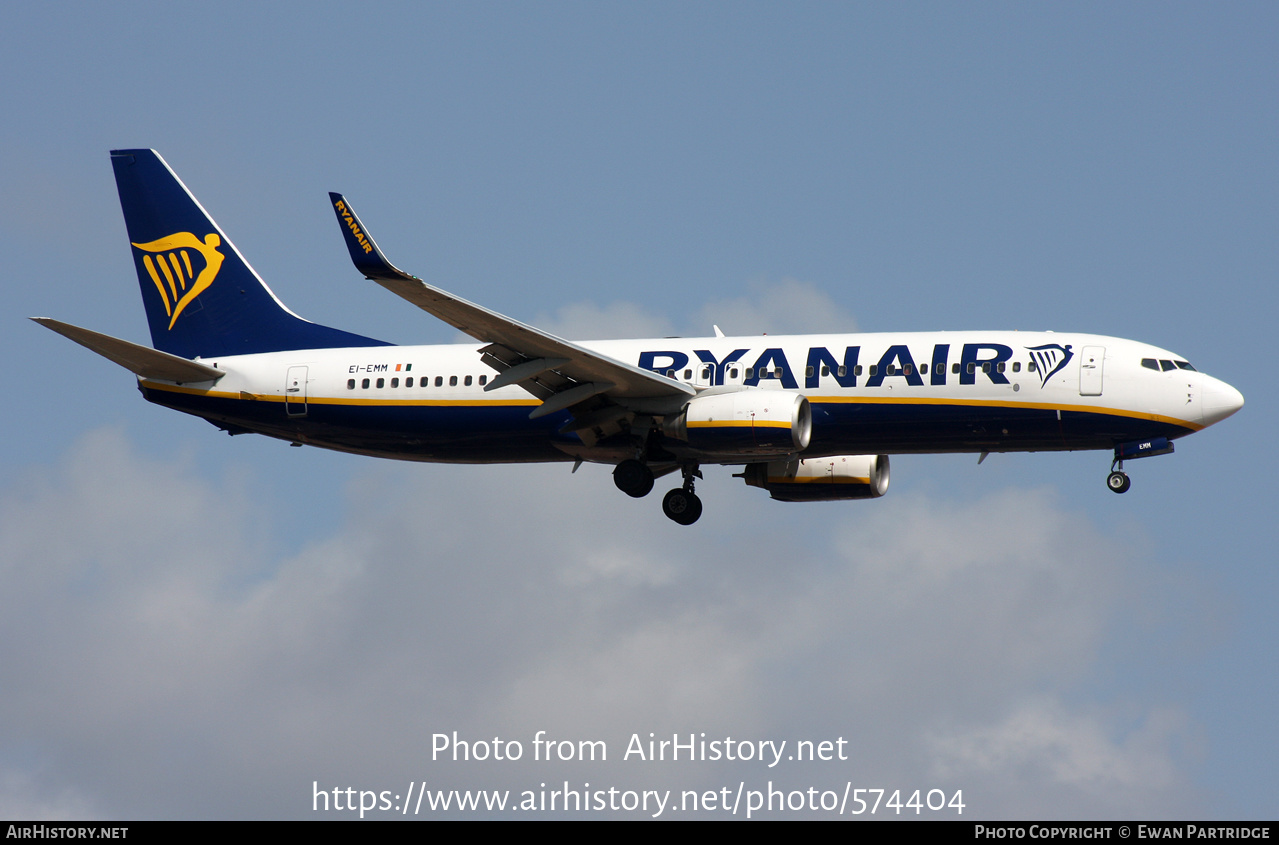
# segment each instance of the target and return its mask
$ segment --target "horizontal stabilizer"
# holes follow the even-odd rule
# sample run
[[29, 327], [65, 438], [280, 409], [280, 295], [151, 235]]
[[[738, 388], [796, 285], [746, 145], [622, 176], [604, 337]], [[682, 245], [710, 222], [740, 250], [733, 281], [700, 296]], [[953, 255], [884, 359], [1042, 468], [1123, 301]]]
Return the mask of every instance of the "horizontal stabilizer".
[[224, 375], [222, 371], [184, 358], [107, 335], [48, 318], [30, 318], [34, 321], [68, 338], [143, 378], [185, 383], [216, 381]]

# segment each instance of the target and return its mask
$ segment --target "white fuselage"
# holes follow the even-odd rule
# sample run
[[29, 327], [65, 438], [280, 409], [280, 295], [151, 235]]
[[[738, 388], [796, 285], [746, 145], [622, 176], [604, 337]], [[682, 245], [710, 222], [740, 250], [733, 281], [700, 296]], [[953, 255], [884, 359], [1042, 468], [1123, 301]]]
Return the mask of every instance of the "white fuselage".
[[[1191, 369], [1183, 357], [1143, 343], [1103, 336], [1045, 332], [938, 332], [829, 335], [676, 338], [581, 342], [591, 352], [659, 373], [699, 390], [792, 391], [806, 396], [813, 410], [813, 436], [804, 456], [837, 454], [1098, 449], [1150, 436], [1180, 437], [1223, 419], [1242, 406], [1242, 396], [1226, 383]], [[528, 419], [542, 402], [518, 385], [484, 391], [496, 373], [482, 362], [477, 345], [431, 345], [303, 350], [205, 360], [226, 374], [216, 384], [184, 385], [144, 380], [141, 386], [150, 400], [205, 417], [234, 431], [250, 431], [335, 449], [416, 460], [486, 462], [569, 459], [613, 461], [628, 450], [602, 438], [560, 433], [568, 413]]]

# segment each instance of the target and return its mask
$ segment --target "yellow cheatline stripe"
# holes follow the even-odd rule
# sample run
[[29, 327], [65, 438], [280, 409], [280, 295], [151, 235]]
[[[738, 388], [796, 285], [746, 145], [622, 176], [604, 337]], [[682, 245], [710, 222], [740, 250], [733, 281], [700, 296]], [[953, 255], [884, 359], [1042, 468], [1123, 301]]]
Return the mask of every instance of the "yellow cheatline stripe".
[[[1172, 417], [1100, 406], [1070, 405], [1013, 402], [1001, 400], [918, 399], [904, 399], [875, 397], [809, 396], [809, 402], [817, 404], [905, 404], [971, 407], [1005, 407], [1019, 409], [1058, 410], [1127, 417], [1175, 424], [1194, 431], [1202, 430], [1204, 425]], [[534, 407], [543, 404], [540, 400], [533, 398], [519, 400], [439, 399], [377, 399], [322, 397], [306, 397], [306, 403], [313, 404], [362, 406], [409, 406]], [[153, 389], [219, 398], [242, 399], [240, 392], [206, 390], [162, 383], [141, 379], [142, 383]], [[791, 428], [790, 422], [764, 421], [734, 421], [717, 422], [688, 422], [688, 427], [745, 427], [753, 425], [762, 427]], [[259, 395], [253, 396], [253, 401], [282, 402], [286, 399], [283, 395]]]
[[692, 428], [717, 427], [757, 427], [788, 428], [792, 427], [790, 422], [763, 420], [724, 420], [722, 421], [691, 421], [687, 423], [687, 427]]
[[823, 396], [808, 396], [810, 404], [881, 404], [977, 407], [1001, 407], [1024, 409], [1082, 412], [1124, 417], [1171, 423], [1196, 431], [1205, 427], [1201, 424], [1173, 417], [1111, 407], [1088, 405], [1074, 405], [998, 400], [969, 399], [914, 398]]
[[[290, 403], [334, 405], [396, 407], [407, 406], [461, 406], [484, 407], [539, 406], [542, 402], [536, 399], [518, 400], [422, 400], [414, 399], [404, 400], [322, 397], [309, 397], [289, 396]], [[151, 389], [216, 398], [283, 403], [287, 398], [283, 395], [269, 395], [257, 394], [247, 397], [238, 392], [201, 389], [163, 383], [142, 379], [142, 383]]]
[[786, 483], [797, 484], [810, 483], [843, 484], [852, 484], [869, 485], [871, 479], [867, 478], [847, 477], [849, 478], [815, 477], [796, 478], [784, 477], [778, 477], [768, 476], [768, 483]]

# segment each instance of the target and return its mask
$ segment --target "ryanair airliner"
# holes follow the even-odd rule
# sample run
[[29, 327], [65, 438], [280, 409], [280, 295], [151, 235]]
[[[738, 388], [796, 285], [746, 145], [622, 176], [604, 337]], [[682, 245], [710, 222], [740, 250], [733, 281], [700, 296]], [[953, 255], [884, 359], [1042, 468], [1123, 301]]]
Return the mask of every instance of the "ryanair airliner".
[[329, 196], [355, 267], [368, 278], [472, 337], [478, 344], [401, 346], [304, 321], [281, 303], [161, 157], [153, 150], [118, 150], [111, 157], [154, 349], [43, 317], [36, 321], [135, 373], [145, 399], [205, 419], [232, 434], [254, 432], [290, 442], [385, 458], [464, 463], [567, 461], [610, 464], [617, 488], [631, 497], [645, 497], [660, 476], [679, 472], [683, 481], [663, 496], [663, 512], [678, 524], [693, 524], [703, 509], [693, 486], [704, 464], [738, 467], [737, 477], [785, 502], [879, 498], [889, 489], [889, 454], [1034, 451], [1107, 449], [1113, 456], [1106, 485], [1118, 494], [1130, 489], [1124, 461], [1172, 453], [1175, 440], [1229, 417], [1244, 405], [1238, 390], [1197, 370], [1182, 356], [1144, 343], [1097, 335], [1000, 331], [727, 337], [597, 341], [568, 341], [457, 297], [398, 269], [388, 261], [343, 196]]

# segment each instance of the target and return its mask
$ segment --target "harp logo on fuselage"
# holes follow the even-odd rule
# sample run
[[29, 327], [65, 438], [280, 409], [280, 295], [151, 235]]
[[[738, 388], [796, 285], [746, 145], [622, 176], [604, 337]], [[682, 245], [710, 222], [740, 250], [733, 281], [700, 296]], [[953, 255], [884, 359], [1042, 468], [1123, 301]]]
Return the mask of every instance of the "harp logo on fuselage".
[[182, 311], [198, 296], [212, 284], [221, 267], [224, 257], [218, 250], [222, 240], [217, 233], [209, 233], [201, 240], [191, 232], [180, 232], [146, 243], [131, 243], [134, 247], [143, 252], [142, 263], [157, 289], [169, 320], [168, 329], [172, 329]]
[[1030, 352], [1037, 365], [1036, 371], [1040, 376], [1042, 389], [1051, 377], [1063, 369], [1069, 361], [1073, 358], [1072, 345], [1049, 344], [1035, 347], [1026, 347]]

